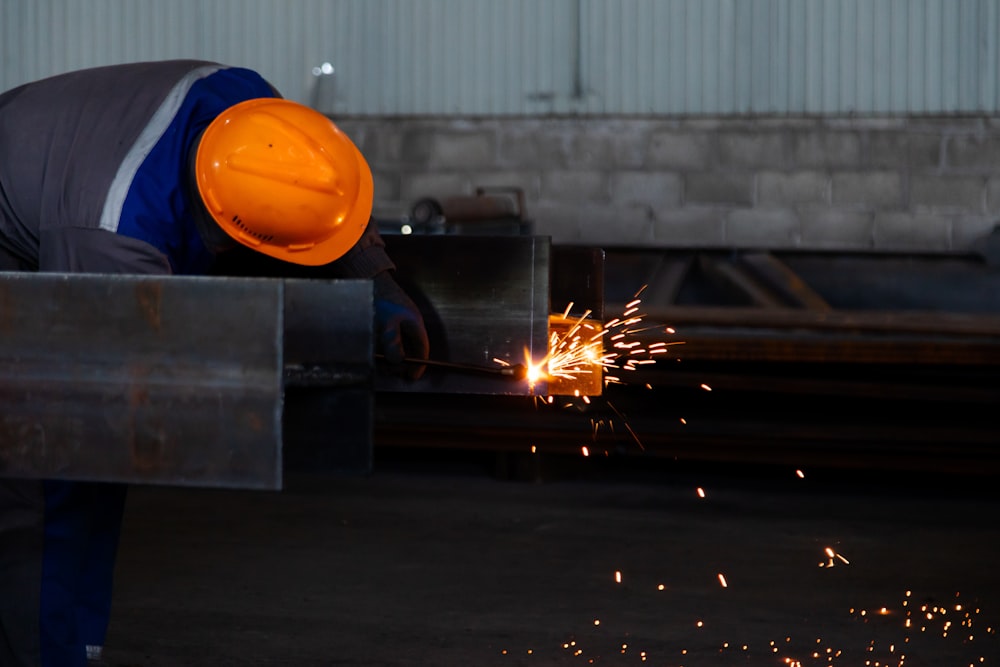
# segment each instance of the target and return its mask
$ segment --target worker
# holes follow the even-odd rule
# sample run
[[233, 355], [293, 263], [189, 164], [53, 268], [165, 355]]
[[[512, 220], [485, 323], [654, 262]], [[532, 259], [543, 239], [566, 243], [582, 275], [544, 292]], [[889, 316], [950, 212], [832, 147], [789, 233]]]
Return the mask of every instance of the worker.
[[[426, 358], [429, 344], [421, 313], [392, 277], [394, 266], [371, 219], [373, 175], [359, 150], [330, 119], [304, 106], [284, 99], [258, 72], [208, 62], [175, 60], [100, 67], [51, 77], [0, 94], [0, 269], [44, 272], [205, 275], [212, 272], [213, 262], [232, 248], [247, 248], [290, 264], [329, 267], [328, 276], [372, 278], [375, 303], [376, 344], [384, 357], [412, 376], [420, 372], [402, 364], [403, 357]], [[100, 661], [110, 614], [114, 562], [126, 493], [124, 485], [106, 483], [0, 479], [0, 666], [76, 667]]]

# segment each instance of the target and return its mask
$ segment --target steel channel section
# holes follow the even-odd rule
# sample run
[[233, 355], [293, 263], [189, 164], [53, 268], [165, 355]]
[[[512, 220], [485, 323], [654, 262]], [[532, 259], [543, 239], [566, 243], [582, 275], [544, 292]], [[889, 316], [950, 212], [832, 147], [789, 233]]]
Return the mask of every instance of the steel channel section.
[[[522, 236], [456, 236], [389, 236], [385, 238], [387, 250], [396, 265], [395, 278], [414, 300], [422, 312], [430, 341], [430, 358], [481, 368], [499, 368], [496, 358], [511, 364], [524, 363], [527, 355], [536, 360], [546, 355], [548, 340], [550, 240], [546, 237]], [[418, 381], [407, 380], [377, 367], [375, 386], [378, 391], [504, 395], [528, 395], [532, 391], [526, 381], [490, 373], [429, 367]], [[534, 387], [537, 393], [545, 393], [544, 382]]]
[[[0, 476], [279, 490], [282, 484], [285, 339], [292, 341], [291, 358], [330, 366], [360, 348], [348, 348], [343, 341], [359, 337], [358, 346], [371, 345], [371, 288], [363, 283], [316, 285], [303, 290], [289, 281], [237, 278], [30, 274], [0, 274]], [[366, 388], [371, 378], [363, 360], [334, 375]], [[324, 313], [320, 322], [311, 322], [304, 313]], [[319, 345], [326, 329], [335, 340]], [[286, 286], [295, 305], [286, 308]], [[307, 346], [317, 354], [306, 356], [300, 351]], [[354, 313], [352, 318], [336, 316], [341, 311]], [[322, 306], [336, 304], [331, 312]]]

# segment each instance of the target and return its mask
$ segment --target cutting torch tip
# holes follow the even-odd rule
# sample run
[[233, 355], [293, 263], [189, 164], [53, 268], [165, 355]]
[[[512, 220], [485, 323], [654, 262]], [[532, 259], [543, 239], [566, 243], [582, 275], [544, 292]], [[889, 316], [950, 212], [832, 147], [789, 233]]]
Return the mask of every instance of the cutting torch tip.
[[527, 376], [527, 367], [522, 364], [518, 364], [514, 365], [502, 367], [500, 369], [501, 374], [512, 377], [519, 380], [525, 379]]

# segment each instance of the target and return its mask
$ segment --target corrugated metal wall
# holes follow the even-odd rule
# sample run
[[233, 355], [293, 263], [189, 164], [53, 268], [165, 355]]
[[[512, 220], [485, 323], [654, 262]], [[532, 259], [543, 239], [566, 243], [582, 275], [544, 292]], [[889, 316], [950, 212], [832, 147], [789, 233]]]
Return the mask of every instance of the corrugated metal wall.
[[[1000, 111], [1000, 0], [170, 0], [0, 0], [0, 89], [66, 70], [124, 61], [178, 57], [205, 58], [259, 69], [289, 97], [346, 115], [533, 115], [537, 114], [638, 115], [994, 113]], [[311, 73], [328, 62], [333, 74]]]

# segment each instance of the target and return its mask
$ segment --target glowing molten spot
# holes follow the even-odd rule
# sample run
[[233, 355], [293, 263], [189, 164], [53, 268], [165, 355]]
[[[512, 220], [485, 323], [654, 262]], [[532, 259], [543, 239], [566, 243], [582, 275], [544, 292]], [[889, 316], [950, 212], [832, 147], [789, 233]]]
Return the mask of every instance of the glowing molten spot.
[[535, 386], [538, 382], [546, 377], [544, 360], [540, 363], [533, 363], [528, 354], [526, 354], [526, 379], [530, 386]]
[[[645, 285], [626, 306], [621, 316], [605, 322], [592, 319], [590, 309], [579, 316], [569, 316], [574, 304], [570, 302], [563, 313], [550, 314], [548, 324], [548, 348], [542, 360], [532, 359], [529, 349], [525, 353], [525, 378], [532, 389], [540, 382], [546, 382], [549, 399], [554, 395], [584, 397], [602, 395], [605, 384], [623, 382], [618, 371], [637, 371], [642, 365], [655, 364], [658, 356], [668, 354], [669, 346], [680, 343], [659, 341], [646, 344], [636, 336], [652, 329], [642, 323], [639, 294], [644, 290]], [[706, 384], [703, 389], [711, 390]]]

